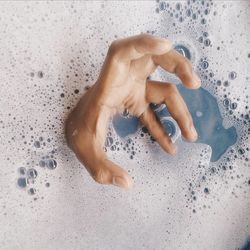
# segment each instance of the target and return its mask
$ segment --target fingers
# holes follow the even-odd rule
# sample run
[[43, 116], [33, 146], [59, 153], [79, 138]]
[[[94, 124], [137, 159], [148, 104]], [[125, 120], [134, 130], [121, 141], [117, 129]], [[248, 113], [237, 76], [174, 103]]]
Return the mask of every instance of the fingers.
[[153, 60], [156, 64], [161, 66], [162, 68], [171, 73], [175, 73], [186, 87], [193, 89], [199, 88], [201, 84], [200, 80], [196, 73], [193, 71], [191, 62], [189, 60], [173, 49], [167, 53], [163, 55], [161, 55], [153, 56]]
[[74, 151], [77, 157], [83, 164], [86, 168], [95, 181], [101, 184], [112, 184], [127, 189], [132, 187], [133, 183], [131, 178], [126, 171], [113, 162], [108, 159], [102, 149], [98, 149], [98, 147], [90, 144], [88, 150], [81, 151], [84, 147], [79, 148], [78, 150], [74, 149]]
[[83, 108], [84, 104], [80, 102], [78, 108], [73, 111], [66, 121], [65, 130], [67, 142], [70, 147], [73, 151], [78, 159], [84, 166], [97, 183], [106, 184], [112, 184], [121, 187], [126, 188], [130, 188], [132, 185], [132, 181], [130, 177], [127, 172], [117, 165], [109, 160], [103, 149], [103, 146], [107, 132], [106, 128], [109, 120], [109, 112], [107, 112], [106, 108], [102, 108], [101, 112], [95, 109], [95, 104], [91, 106], [90, 112], [84, 112]]
[[175, 155], [176, 153], [176, 148], [169, 137], [164, 130], [160, 122], [157, 118], [153, 110], [149, 107], [148, 107], [140, 117], [140, 120], [144, 126], [146, 126], [148, 130], [153, 137], [159, 144], [164, 150], [170, 154]]
[[120, 39], [113, 42], [110, 47], [108, 52], [109, 56], [114, 57], [118, 60], [123, 61], [129, 61], [134, 60], [146, 55], [161, 55], [167, 53], [171, 48], [171, 44], [169, 40], [163, 38], [159, 38], [148, 34], [142, 34], [137, 36], [129, 37], [124, 39]]
[[128, 189], [128, 188], [132, 187], [133, 183], [131, 178], [128, 173], [116, 164], [109, 160], [103, 150], [99, 139], [95, 137], [92, 133], [90, 133], [84, 129], [83, 132], [79, 131], [78, 134], [73, 133], [73, 137], [70, 139], [72, 148], [74, 152], [79, 160], [85, 167], [95, 181], [101, 184], [112, 184], [124, 188]]
[[177, 88], [174, 84], [164, 83], [159, 82], [155, 81], [148, 81], [146, 87], [146, 98], [149, 103], [154, 103], [158, 104], [164, 102], [167, 106], [168, 111], [178, 124], [181, 130], [183, 136], [187, 139], [191, 141], [195, 141], [198, 136], [195, 127], [194, 127], [191, 115], [184, 101]]
[[171, 44], [169, 40], [152, 36], [147, 34], [140, 35], [114, 41], [109, 48], [108, 53], [102, 68], [101, 72], [97, 81], [102, 85], [108, 85], [112, 83], [118, 84], [124, 81], [128, 77], [130, 66], [130, 62], [133, 60], [138, 59], [146, 55], [161, 55], [168, 52], [171, 48]]
[[132, 181], [131, 177], [127, 174], [127, 172], [113, 162], [107, 159], [104, 159], [100, 161], [98, 165], [90, 167], [90, 172], [95, 181], [96, 181], [101, 184], [112, 184], [127, 189], [132, 187]]

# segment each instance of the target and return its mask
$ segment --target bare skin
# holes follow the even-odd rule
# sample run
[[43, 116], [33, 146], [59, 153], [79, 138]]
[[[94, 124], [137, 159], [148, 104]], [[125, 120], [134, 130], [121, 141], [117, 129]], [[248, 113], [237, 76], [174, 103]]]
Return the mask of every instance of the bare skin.
[[190, 141], [195, 141], [197, 138], [197, 134], [193, 124], [192, 118], [185, 103], [174, 84], [152, 81], [148, 81], [147, 77], [159, 66], [171, 73], [175, 73], [186, 87], [193, 89], [200, 87], [200, 80], [197, 75], [193, 72], [190, 61], [171, 48], [171, 42], [165, 39], [145, 34], [115, 41], [111, 44], [99, 76], [95, 83], [82, 97], [74, 109], [69, 115], [65, 125], [66, 138], [69, 146], [74, 152], [77, 157], [86, 168], [94, 180], [102, 184], [112, 184], [120, 187], [127, 188], [132, 187], [132, 181], [128, 173], [115, 163], [109, 160], [103, 149], [107, 132], [107, 128], [111, 117], [117, 112], [121, 112], [125, 109], [128, 109], [129, 113], [137, 116], [153, 137], [166, 152], [173, 155], [176, 154], [176, 147], [166, 133], [152, 110], [149, 106], [150, 103], [165, 103], [172, 116], [177, 122], [181, 130], [183, 136]]

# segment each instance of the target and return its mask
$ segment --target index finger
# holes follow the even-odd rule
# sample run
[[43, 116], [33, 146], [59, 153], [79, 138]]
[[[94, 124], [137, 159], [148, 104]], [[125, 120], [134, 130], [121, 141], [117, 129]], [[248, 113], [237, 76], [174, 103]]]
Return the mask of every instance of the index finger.
[[167, 71], [171, 73], [175, 73], [180, 79], [185, 86], [192, 89], [195, 89], [200, 87], [201, 83], [200, 79], [194, 71], [193, 71], [191, 62], [186, 58], [180, 54], [180, 53], [173, 49], [167, 53], [160, 55], [153, 56], [153, 61]]
[[98, 80], [97, 81], [103, 84], [109, 82], [115, 83], [120, 82], [124, 78], [128, 76], [130, 64], [131, 61], [138, 59], [146, 55], [162, 55], [170, 51], [172, 46], [170, 41], [166, 39], [157, 37], [147, 34], [142, 34], [140, 35], [134, 36], [123, 39], [119, 39], [114, 41], [109, 48], [107, 56], [104, 63]]
[[172, 46], [170, 41], [167, 39], [154, 36], [147, 34], [141, 34], [136, 36], [128, 37], [129, 38], [115, 40], [111, 45], [109, 49], [108, 54], [111, 58], [115, 58], [121, 61], [129, 61], [138, 59], [146, 55], [162, 55], [170, 51]]

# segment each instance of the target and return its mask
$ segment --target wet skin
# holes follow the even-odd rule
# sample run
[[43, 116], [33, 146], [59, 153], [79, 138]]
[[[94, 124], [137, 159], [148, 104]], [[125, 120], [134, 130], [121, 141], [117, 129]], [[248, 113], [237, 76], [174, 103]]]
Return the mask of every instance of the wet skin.
[[112, 184], [121, 187], [128, 188], [132, 186], [132, 182], [131, 178], [126, 171], [109, 159], [103, 150], [108, 125], [112, 116], [116, 113], [128, 109], [129, 113], [138, 117], [141, 123], [148, 128], [148, 130], [153, 137], [166, 152], [173, 155], [177, 152], [176, 146], [173, 144], [153, 111], [150, 107], [150, 103], [165, 103], [171, 115], [177, 122], [181, 130], [182, 134], [187, 140], [194, 141], [197, 139], [197, 133], [193, 124], [192, 118], [182, 97], [174, 84], [147, 80], [148, 76], [159, 66], [171, 73], [175, 73], [186, 87], [192, 89], [200, 88], [200, 78], [193, 72], [191, 62], [173, 49], [169, 40], [152, 36], [147, 34], [143, 34], [136, 36], [114, 41], [111, 45], [109, 49], [98, 79], [94, 84], [81, 98], [76, 106], [67, 118], [65, 125], [66, 138], [69, 146], [94, 179], [101, 184]]

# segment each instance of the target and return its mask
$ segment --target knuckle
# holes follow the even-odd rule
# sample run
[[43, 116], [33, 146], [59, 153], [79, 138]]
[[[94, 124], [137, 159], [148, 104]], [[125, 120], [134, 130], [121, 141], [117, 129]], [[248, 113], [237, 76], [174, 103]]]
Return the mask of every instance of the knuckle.
[[151, 38], [153, 36], [147, 33], [142, 33], [138, 36], [142, 38], [146, 38], [150, 37]]
[[186, 71], [192, 71], [192, 64], [188, 59], [184, 58], [183, 57], [183, 61], [182, 66], [185, 72]]
[[176, 86], [174, 85], [172, 86], [171, 86], [169, 90], [166, 92], [166, 96], [165, 101], [169, 103], [175, 103], [180, 97], [179, 92]]
[[120, 45], [119, 47], [119, 40], [114, 40], [111, 44], [108, 51], [108, 54], [112, 56], [116, 55], [118, 53]]
[[143, 33], [138, 36], [141, 41], [144, 42], [149, 39], [152, 38], [152, 35], [145, 33]]
[[168, 87], [168, 91], [172, 92], [170, 93], [173, 94], [177, 94], [178, 92], [178, 90], [175, 84], [170, 84], [166, 87]]

